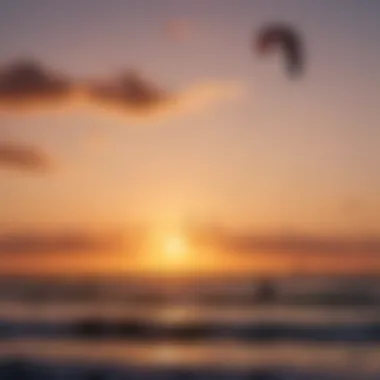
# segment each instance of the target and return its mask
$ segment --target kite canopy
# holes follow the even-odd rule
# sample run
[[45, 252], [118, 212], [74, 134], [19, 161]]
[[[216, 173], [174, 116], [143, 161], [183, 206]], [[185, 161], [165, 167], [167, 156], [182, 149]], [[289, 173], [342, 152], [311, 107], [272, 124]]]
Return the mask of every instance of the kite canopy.
[[286, 68], [289, 75], [296, 76], [302, 74], [304, 67], [304, 53], [300, 35], [292, 28], [285, 25], [268, 25], [262, 28], [255, 40], [256, 48], [259, 54], [264, 55], [280, 49], [285, 57]]

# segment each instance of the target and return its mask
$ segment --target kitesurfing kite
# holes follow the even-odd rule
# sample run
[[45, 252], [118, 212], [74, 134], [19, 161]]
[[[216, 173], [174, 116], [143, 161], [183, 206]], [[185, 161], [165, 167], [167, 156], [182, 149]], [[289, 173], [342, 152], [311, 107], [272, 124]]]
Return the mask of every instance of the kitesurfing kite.
[[289, 26], [278, 24], [271, 24], [263, 27], [259, 32], [255, 39], [255, 47], [260, 55], [264, 55], [280, 50], [284, 56], [287, 73], [292, 77], [296, 77], [302, 74], [304, 70], [304, 48], [299, 33]]

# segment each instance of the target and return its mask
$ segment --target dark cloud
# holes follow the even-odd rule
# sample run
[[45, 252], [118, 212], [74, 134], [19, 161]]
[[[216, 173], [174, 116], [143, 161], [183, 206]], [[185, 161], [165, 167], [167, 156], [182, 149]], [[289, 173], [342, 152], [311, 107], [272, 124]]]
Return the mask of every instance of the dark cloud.
[[37, 62], [25, 60], [20, 60], [7, 65], [0, 70], [0, 110], [17, 112], [40, 110], [44, 111], [50, 107], [70, 107], [75, 104], [81, 106], [96, 106], [91, 110], [102, 109], [116, 111], [127, 117], [137, 117], [142, 120], [164, 114], [168, 116], [189, 110], [193, 112], [201, 106], [212, 104], [232, 95], [234, 97], [240, 93], [241, 87], [234, 84], [217, 81], [194, 86], [188, 89], [176, 92], [167, 90], [142, 76], [138, 71], [127, 71], [123, 74], [104, 81], [100, 81], [96, 79], [88, 81], [70, 80], [63, 75], [56, 73]]
[[124, 242], [120, 236], [112, 235], [97, 235], [89, 233], [77, 232], [62, 232], [58, 233], [5, 233], [0, 236], [0, 254], [26, 254], [41, 253], [52, 254], [61, 253], [76, 254], [82, 252], [89, 253], [93, 253], [97, 251], [106, 251], [115, 248], [120, 247]]
[[169, 93], [157, 87], [136, 72], [130, 71], [111, 81], [104, 83], [90, 85], [88, 90], [90, 99], [100, 102], [107, 105], [112, 105], [121, 107], [127, 110], [146, 111], [153, 108], [158, 107], [167, 102], [170, 98]]
[[193, 113], [206, 106], [206, 107], [224, 100], [237, 97], [243, 92], [241, 87], [238, 83], [224, 82], [219, 81], [202, 83], [180, 91], [171, 91], [158, 86], [152, 81], [145, 78], [136, 71], [127, 71], [126, 73], [115, 78], [101, 83], [93, 82], [88, 85], [85, 96], [91, 105], [95, 106], [96, 109], [102, 109], [116, 113], [123, 117], [130, 118], [138, 122], [165, 117], [170, 117], [187, 113]]
[[39, 149], [29, 146], [23, 146], [12, 143], [6, 142], [0, 142], [0, 168], [4, 168], [16, 170], [29, 171], [40, 171], [45, 172], [50, 170], [52, 166], [51, 158], [49, 157]]
[[3, 108], [19, 108], [28, 107], [36, 105], [46, 105], [51, 103], [55, 103], [66, 100], [70, 97], [73, 88], [67, 79], [50, 71], [38, 63], [26, 60], [19, 60], [4, 67], [0, 72], [0, 106]]

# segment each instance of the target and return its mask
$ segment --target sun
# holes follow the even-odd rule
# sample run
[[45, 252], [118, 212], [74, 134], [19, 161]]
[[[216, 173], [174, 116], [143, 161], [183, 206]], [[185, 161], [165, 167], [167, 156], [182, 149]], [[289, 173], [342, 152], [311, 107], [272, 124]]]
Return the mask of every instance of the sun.
[[143, 271], [161, 274], [178, 274], [188, 270], [193, 261], [193, 248], [185, 234], [181, 232], [161, 229], [157, 230], [151, 232], [150, 237], [146, 240], [146, 244], [142, 249], [139, 259], [136, 262], [137, 267]]
[[144, 243], [135, 262], [135, 270], [155, 275], [165, 275], [179, 277], [197, 275], [208, 272], [214, 273], [220, 257], [215, 249], [209, 246], [204, 246], [197, 241], [191, 233], [178, 226], [161, 227], [153, 226]]
[[185, 237], [180, 235], [167, 235], [163, 240], [162, 247], [162, 251], [163, 257], [167, 262], [172, 263], [177, 263], [184, 262], [188, 256], [189, 248], [188, 244]]

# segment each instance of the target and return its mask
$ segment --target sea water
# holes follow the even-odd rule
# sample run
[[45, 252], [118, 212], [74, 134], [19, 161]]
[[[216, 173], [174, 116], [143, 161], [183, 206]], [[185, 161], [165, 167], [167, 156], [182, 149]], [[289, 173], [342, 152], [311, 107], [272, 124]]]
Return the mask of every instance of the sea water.
[[73, 279], [69, 280], [4, 278], [0, 281], [0, 379], [166, 379], [176, 378], [211, 379], [380, 379], [380, 278], [328, 277], [277, 278], [270, 282], [273, 289], [272, 296], [268, 300], [258, 297], [261, 282], [256, 278], [180, 279]]

